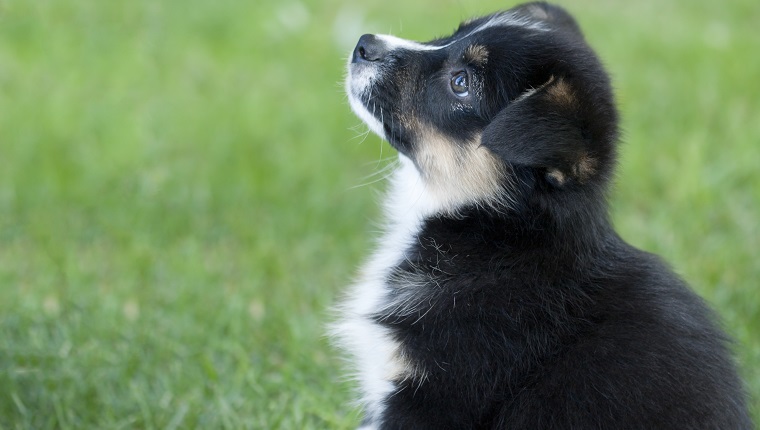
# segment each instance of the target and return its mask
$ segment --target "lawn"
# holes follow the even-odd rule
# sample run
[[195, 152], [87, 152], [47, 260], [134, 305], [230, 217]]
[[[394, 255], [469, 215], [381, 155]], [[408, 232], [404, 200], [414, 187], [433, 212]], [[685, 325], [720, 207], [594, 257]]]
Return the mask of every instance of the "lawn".
[[[378, 217], [377, 195], [382, 184], [367, 185], [394, 151], [366, 131], [350, 113], [341, 85], [347, 52], [363, 32], [382, 32], [422, 40], [450, 32], [462, 18], [510, 6], [499, 1], [324, 1], [140, 0], [120, 2], [89, 0], [0, 0], [0, 429], [141, 429], [210, 428], [293, 429], [352, 428], [359, 420], [338, 356], [324, 336], [329, 310], [369, 249]], [[623, 117], [624, 140], [611, 212], [622, 236], [637, 246], [663, 255], [722, 315], [726, 329], [737, 340], [735, 351], [750, 392], [755, 420], [760, 423], [760, 195], [760, 40], [757, 36], [760, 8], [758, 0], [613, 2], [580, 0], [563, 2], [578, 17], [590, 41], [612, 73]]]

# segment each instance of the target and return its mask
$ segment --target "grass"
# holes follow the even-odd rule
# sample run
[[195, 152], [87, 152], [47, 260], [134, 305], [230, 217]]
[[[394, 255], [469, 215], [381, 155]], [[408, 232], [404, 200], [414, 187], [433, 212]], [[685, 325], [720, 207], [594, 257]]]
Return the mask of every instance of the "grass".
[[[391, 32], [410, 39], [428, 39], [452, 30], [461, 18], [505, 7], [500, 1], [368, 1], [361, 5], [346, 0], [266, 2], [184, 0], [105, 2], [90, 0], [1, 0], [0, 5], [0, 388], [0, 429], [351, 428], [358, 420], [338, 359], [323, 335], [330, 307], [369, 248], [377, 210], [375, 186], [358, 187], [392, 152], [375, 137], [363, 138], [345, 102], [340, 83], [347, 51], [362, 32]], [[613, 74], [622, 111], [625, 136], [612, 211], [621, 234], [636, 245], [663, 255], [723, 316], [727, 330], [737, 339], [736, 352], [753, 401], [754, 418], [760, 423], [760, 306], [756, 290], [760, 279], [760, 176], [757, 171], [760, 126], [759, 41], [753, 23], [760, 22], [760, 7], [755, 0], [610, 2], [579, 0], [568, 4]]]

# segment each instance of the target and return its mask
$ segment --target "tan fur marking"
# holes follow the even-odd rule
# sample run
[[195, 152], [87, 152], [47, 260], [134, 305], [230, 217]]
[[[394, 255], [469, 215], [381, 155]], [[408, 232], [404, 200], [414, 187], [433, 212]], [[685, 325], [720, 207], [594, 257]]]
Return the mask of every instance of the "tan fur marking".
[[429, 129], [422, 132], [423, 136], [418, 143], [415, 159], [428, 189], [449, 211], [454, 212], [464, 204], [473, 203], [488, 204], [495, 203], [500, 194], [505, 176], [504, 165], [489, 151], [480, 145], [480, 135], [476, 140], [469, 142], [455, 142]]
[[464, 54], [465, 61], [481, 67], [487, 63], [488, 57], [488, 52], [487, 48], [481, 45], [470, 45], [465, 49]]
[[587, 154], [583, 154], [580, 158], [576, 164], [573, 168], [573, 172], [578, 178], [582, 182], [588, 179], [596, 173], [596, 170], [598, 161]]
[[576, 98], [573, 88], [563, 79], [561, 78], [547, 88], [547, 94], [558, 104], [565, 107], [570, 107], [576, 104]]
[[556, 169], [552, 169], [547, 172], [548, 176], [552, 178], [560, 185], [564, 185], [566, 181], [566, 177], [565, 176], [560, 170]]

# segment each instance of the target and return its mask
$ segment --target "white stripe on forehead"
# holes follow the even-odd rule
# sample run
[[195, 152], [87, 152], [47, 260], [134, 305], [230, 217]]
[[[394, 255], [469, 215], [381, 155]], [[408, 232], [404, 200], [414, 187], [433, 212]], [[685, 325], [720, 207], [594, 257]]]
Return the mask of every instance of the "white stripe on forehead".
[[443, 49], [486, 29], [496, 27], [513, 26], [525, 28], [538, 31], [549, 31], [549, 28], [544, 23], [513, 12], [503, 12], [493, 16], [470, 32], [444, 45], [436, 46], [399, 38], [391, 35], [377, 35], [391, 50], [398, 48], [415, 51], [431, 51]]
[[485, 23], [477, 28], [475, 32], [484, 30], [486, 28], [502, 26], [516, 26], [538, 31], [548, 31], [550, 30], [543, 21], [538, 20], [513, 12], [504, 12], [493, 16]]
[[445, 45], [439, 46], [428, 45], [413, 41], [400, 38], [390, 35], [377, 35], [376, 37], [383, 41], [390, 50], [399, 49], [397, 48], [413, 51], [432, 51], [445, 48], [456, 42], [456, 40]]

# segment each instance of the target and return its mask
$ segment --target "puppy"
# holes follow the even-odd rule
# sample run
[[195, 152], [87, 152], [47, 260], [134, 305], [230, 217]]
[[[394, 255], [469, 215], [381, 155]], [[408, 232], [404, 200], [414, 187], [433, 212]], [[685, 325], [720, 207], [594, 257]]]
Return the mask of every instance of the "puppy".
[[630, 246], [615, 233], [608, 215], [606, 197], [615, 164], [618, 117], [608, 77], [574, 20], [564, 9], [543, 3], [532, 3], [464, 23], [450, 36], [422, 44], [384, 35], [363, 35], [350, 56], [346, 86], [352, 110], [374, 131], [398, 150], [400, 161], [386, 201], [387, 229], [342, 306], [333, 334], [354, 359], [364, 417], [361, 429], [751, 429], [745, 396], [724, 336], [709, 309], [659, 258]]

